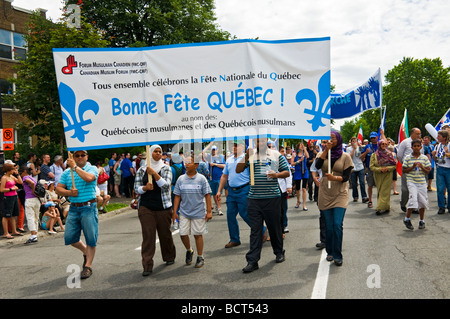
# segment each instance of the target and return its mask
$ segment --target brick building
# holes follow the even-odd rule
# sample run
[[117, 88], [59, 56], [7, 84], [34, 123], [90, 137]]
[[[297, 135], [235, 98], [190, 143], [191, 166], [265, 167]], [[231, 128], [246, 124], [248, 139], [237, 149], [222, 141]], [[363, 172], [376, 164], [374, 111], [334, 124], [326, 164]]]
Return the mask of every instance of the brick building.
[[[25, 58], [26, 50], [26, 45], [23, 36], [27, 24], [32, 11], [14, 6], [13, 4], [14, 0], [0, 0], [0, 94], [11, 94], [15, 88], [8, 80], [16, 75], [14, 66], [17, 64], [19, 59]], [[1, 104], [1, 111], [3, 128], [14, 128], [14, 142], [16, 143], [19, 139], [20, 131], [16, 130], [16, 124], [25, 120], [12, 106]], [[46, 10], [37, 8], [45, 18]]]

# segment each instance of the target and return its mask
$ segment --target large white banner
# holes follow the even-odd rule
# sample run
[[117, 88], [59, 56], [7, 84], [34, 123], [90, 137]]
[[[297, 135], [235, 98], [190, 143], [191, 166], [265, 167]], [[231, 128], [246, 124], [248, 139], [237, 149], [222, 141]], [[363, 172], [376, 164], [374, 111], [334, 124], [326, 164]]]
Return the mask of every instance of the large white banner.
[[66, 141], [69, 150], [108, 148], [127, 146], [231, 139], [269, 135], [281, 138], [328, 139], [330, 132], [330, 38], [325, 38], [273, 41], [240, 40], [234, 41], [139, 48], [78, 49], [68, 48], [53, 50]]

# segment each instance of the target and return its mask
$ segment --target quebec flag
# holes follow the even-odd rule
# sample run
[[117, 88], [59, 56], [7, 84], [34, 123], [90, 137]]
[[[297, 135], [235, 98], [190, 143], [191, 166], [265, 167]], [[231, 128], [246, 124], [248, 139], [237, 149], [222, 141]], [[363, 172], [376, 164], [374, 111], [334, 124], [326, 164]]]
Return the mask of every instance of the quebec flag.
[[373, 109], [381, 107], [382, 99], [382, 89], [381, 72], [379, 68], [376, 73], [365, 83], [355, 88], [345, 91], [342, 93], [331, 93], [331, 98], [330, 102], [331, 110], [331, 119], [339, 119], [351, 117], [364, 112], [370, 109]]

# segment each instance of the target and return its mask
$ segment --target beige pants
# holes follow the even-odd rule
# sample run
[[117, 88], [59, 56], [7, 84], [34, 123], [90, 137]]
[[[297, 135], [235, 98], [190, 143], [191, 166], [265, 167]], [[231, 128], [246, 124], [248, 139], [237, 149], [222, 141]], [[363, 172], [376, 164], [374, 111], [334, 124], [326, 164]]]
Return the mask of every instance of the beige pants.
[[31, 231], [37, 232], [39, 228], [39, 219], [40, 209], [41, 203], [39, 199], [39, 198], [34, 197], [36, 198], [26, 199], [25, 202], [25, 212], [27, 220], [28, 229]]

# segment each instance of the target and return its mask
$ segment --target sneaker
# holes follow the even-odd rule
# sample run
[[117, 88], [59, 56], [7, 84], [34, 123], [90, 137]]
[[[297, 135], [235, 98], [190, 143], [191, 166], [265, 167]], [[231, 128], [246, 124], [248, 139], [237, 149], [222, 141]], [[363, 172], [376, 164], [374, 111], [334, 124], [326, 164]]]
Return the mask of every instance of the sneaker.
[[223, 215], [223, 213], [220, 208], [218, 210], [217, 208], [218, 215], [221, 216]]
[[414, 228], [411, 222], [411, 220], [405, 220], [403, 221], [405, 225], [408, 229], [413, 230]]
[[26, 244], [37, 243], [38, 241], [37, 237], [33, 238], [29, 238], [24, 244]]
[[289, 233], [289, 230], [286, 226], [284, 229], [284, 233]]
[[49, 234], [56, 234], [57, 232], [49, 230], [48, 233]]
[[425, 227], [425, 223], [423, 221], [419, 221], [419, 227], [417, 228], [422, 229], [426, 228]]
[[185, 261], [187, 265], [190, 265], [192, 262], [193, 255], [194, 251], [192, 249], [187, 251], [186, 252], [186, 257]]
[[445, 214], [445, 208], [441, 208], [441, 206], [438, 211], [438, 214]]
[[204, 264], [204, 258], [199, 256], [196, 261], [195, 268], [201, 268]]

